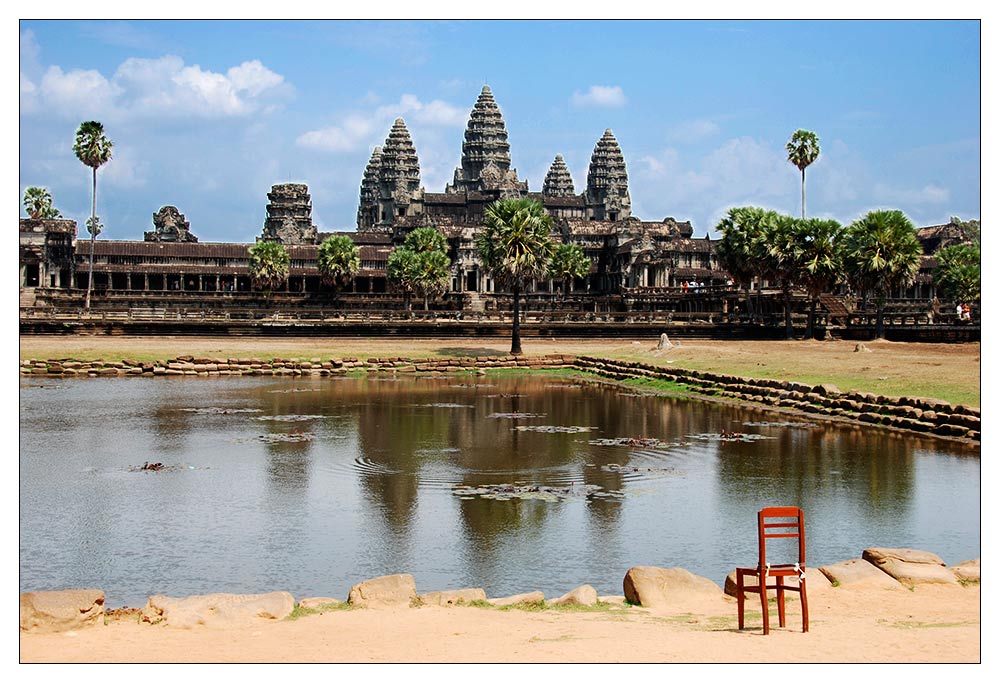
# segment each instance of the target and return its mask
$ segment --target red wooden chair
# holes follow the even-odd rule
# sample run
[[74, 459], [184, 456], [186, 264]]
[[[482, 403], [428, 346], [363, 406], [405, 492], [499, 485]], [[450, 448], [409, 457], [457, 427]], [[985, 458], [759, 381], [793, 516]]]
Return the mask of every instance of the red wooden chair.
[[[767, 590], [774, 589], [777, 595], [779, 626], [785, 627], [785, 610], [784, 597], [785, 591], [799, 592], [802, 611], [802, 632], [808, 632], [808, 613], [805, 574], [805, 543], [804, 518], [802, 510], [796, 507], [766, 507], [758, 512], [758, 534], [759, 554], [758, 565], [754, 568], [736, 568], [736, 574], [739, 630], [744, 628], [744, 598], [746, 593], [759, 593], [763, 617], [763, 635], [769, 634], [769, 615], [767, 601]], [[798, 556], [797, 562], [784, 564], [770, 564], [767, 559], [767, 541], [778, 538], [797, 538]], [[757, 586], [744, 585], [747, 576], [757, 577]], [[797, 585], [783, 583], [786, 577], [797, 577]], [[774, 583], [768, 583], [773, 577]]]

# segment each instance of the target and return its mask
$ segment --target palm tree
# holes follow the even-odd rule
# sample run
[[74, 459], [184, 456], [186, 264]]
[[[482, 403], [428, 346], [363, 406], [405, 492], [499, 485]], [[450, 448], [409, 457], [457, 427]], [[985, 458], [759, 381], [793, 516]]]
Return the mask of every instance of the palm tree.
[[842, 268], [838, 246], [844, 229], [836, 220], [812, 218], [798, 221], [797, 238], [799, 253], [799, 268], [798, 281], [808, 292], [811, 300], [806, 339], [813, 339], [816, 307], [821, 294], [831, 289], [841, 276]]
[[417, 255], [410, 249], [403, 247], [395, 248], [390, 254], [387, 263], [387, 278], [397, 289], [403, 292], [406, 311], [410, 311], [411, 305], [410, 298], [414, 288], [414, 273], [417, 267]]
[[715, 250], [720, 263], [738, 285], [745, 289], [749, 316], [754, 319], [753, 303], [751, 294], [754, 279], [761, 280], [766, 269], [766, 243], [764, 235], [765, 226], [775, 213], [756, 207], [733, 207], [715, 228], [723, 235]]
[[290, 255], [282, 243], [275, 241], [266, 241], [257, 243], [249, 247], [248, 251], [250, 260], [250, 272], [254, 287], [265, 291], [265, 297], [269, 297], [272, 291], [282, 285], [288, 278], [290, 266]]
[[785, 334], [787, 340], [793, 338], [793, 329], [791, 319], [791, 294], [799, 274], [798, 219], [768, 211], [763, 222], [763, 232], [764, 266], [767, 277], [778, 285], [782, 291], [783, 299]]
[[511, 355], [522, 354], [520, 339], [520, 294], [529, 281], [545, 276], [548, 264], [554, 251], [554, 245], [550, 238], [552, 220], [541, 203], [525, 198], [519, 199], [508, 198], [497, 200], [484, 210], [484, 228], [476, 235], [475, 244], [483, 267], [497, 282], [511, 291], [513, 295], [513, 319]]
[[820, 153], [819, 140], [817, 135], [809, 130], [798, 129], [791, 137], [786, 146], [789, 161], [795, 165], [801, 172], [802, 218], [805, 219], [805, 169], [817, 159]]
[[574, 279], [580, 279], [585, 277], [590, 273], [591, 262], [579, 245], [573, 244], [560, 244], [556, 248], [551, 262], [549, 266], [549, 275], [554, 279], [563, 280], [564, 296], [569, 296], [570, 286]]
[[76, 134], [73, 149], [78, 159], [86, 166], [90, 167], [93, 173], [92, 196], [92, 215], [86, 226], [91, 235], [90, 258], [87, 289], [85, 300], [85, 308], [89, 310], [93, 277], [94, 246], [96, 237], [102, 230], [96, 212], [96, 197], [97, 169], [112, 159], [113, 144], [104, 134], [104, 128], [102, 123], [95, 121], [87, 121], [80, 124]]
[[34, 220], [60, 218], [61, 213], [52, 206], [53, 200], [51, 193], [45, 188], [33, 186], [26, 188], [23, 199], [23, 205], [30, 218]]
[[414, 230], [408, 234], [402, 246], [393, 250], [387, 265], [387, 275], [392, 282], [405, 293], [407, 311], [410, 307], [409, 300], [410, 293], [414, 291], [420, 292], [424, 298], [424, 311], [429, 310], [429, 299], [440, 295], [448, 290], [451, 276], [451, 261], [447, 254], [447, 238], [433, 227], [422, 227]]
[[938, 262], [934, 272], [934, 279], [937, 286], [945, 295], [957, 302], [974, 302], [981, 298], [981, 244], [977, 238], [974, 242], [954, 244], [940, 249], [935, 255]]
[[317, 263], [318, 269], [324, 281], [330, 284], [339, 286], [348, 284], [360, 269], [360, 260], [359, 249], [353, 240], [347, 235], [335, 235], [325, 239], [318, 248], [317, 257]]
[[911, 284], [919, 270], [922, 247], [916, 237], [913, 223], [899, 210], [876, 210], [852, 223], [846, 230], [842, 244], [841, 257], [849, 282], [860, 290], [873, 296], [877, 305], [876, 338], [883, 338], [883, 318], [886, 299], [893, 289]]

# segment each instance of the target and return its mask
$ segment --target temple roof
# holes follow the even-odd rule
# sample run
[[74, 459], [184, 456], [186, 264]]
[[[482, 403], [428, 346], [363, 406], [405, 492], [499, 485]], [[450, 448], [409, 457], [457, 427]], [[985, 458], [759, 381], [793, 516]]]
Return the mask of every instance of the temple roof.
[[569, 197], [575, 194], [572, 178], [561, 154], [557, 154], [546, 175], [543, 186], [543, 194], [548, 197]]
[[623, 153], [613, 133], [609, 127], [596, 145], [592, 155], [591, 162], [588, 172], [587, 188], [588, 192], [592, 192], [616, 188], [623, 194], [627, 194], [627, 175]]
[[419, 190], [420, 174], [418, 157], [409, 132], [402, 118], [397, 118], [394, 123], [381, 151], [379, 177], [380, 191], [393, 195], [399, 202], [403, 195], [395, 197], [400, 191], [411, 193]]

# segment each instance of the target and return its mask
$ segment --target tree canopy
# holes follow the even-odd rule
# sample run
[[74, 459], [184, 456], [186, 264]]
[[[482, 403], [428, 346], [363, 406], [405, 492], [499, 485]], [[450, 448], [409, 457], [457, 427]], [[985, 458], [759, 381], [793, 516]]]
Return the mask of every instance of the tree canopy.
[[573, 244], [560, 244], [555, 249], [549, 268], [549, 275], [554, 279], [563, 281], [564, 289], [564, 294], [568, 296], [571, 283], [576, 279], [583, 279], [590, 273], [591, 262], [579, 245]]
[[818, 158], [820, 153], [819, 138], [814, 132], [800, 129], [794, 132], [785, 147], [788, 154], [788, 160], [798, 168], [801, 174], [802, 218], [805, 219], [805, 169]]
[[250, 259], [250, 273], [255, 288], [262, 290], [267, 294], [281, 286], [288, 278], [290, 266], [290, 255], [282, 243], [274, 241], [263, 241], [249, 247], [248, 251]]
[[406, 293], [419, 292], [424, 296], [424, 308], [428, 311], [430, 298], [439, 296], [448, 290], [451, 277], [451, 261], [447, 253], [447, 240], [442, 233], [432, 227], [422, 227], [414, 230], [407, 235], [403, 245], [391, 252], [387, 266], [387, 277], [396, 287]]
[[23, 205], [30, 218], [37, 220], [42, 219], [52, 219], [61, 217], [60, 212], [53, 207], [53, 199], [51, 194], [47, 188], [32, 186], [25, 189], [23, 200]]
[[353, 240], [347, 235], [335, 235], [325, 239], [320, 245], [317, 252], [317, 266], [323, 280], [329, 284], [346, 285], [360, 269], [360, 260], [359, 249]]

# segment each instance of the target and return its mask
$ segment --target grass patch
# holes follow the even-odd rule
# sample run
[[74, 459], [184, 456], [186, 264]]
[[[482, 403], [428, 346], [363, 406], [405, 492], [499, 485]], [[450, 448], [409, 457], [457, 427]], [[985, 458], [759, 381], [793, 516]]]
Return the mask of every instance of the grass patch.
[[662, 393], [675, 394], [690, 395], [694, 394], [690, 386], [686, 384], [671, 380], [646, 378], [632, 378], [621, 381], [620, 383], [629, 386], [647, 389]]
[[314, 608], [304, 607], [296, 603], [290, 615], [285, 619], [288, 621], [293, 621], [306, 616], [310, 616], [337, 611], [348, 611], [358, 609], [358, 607], [347, 602], [337, 602], [333, 603], [323, 603]]
[[958, 579], [958, 583], [963, 586], [980, 585], [980, 579]]

